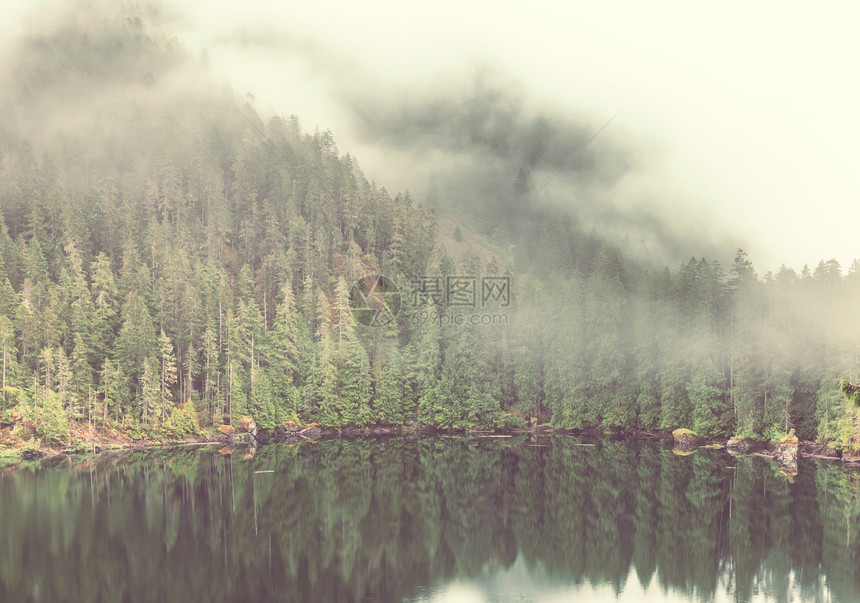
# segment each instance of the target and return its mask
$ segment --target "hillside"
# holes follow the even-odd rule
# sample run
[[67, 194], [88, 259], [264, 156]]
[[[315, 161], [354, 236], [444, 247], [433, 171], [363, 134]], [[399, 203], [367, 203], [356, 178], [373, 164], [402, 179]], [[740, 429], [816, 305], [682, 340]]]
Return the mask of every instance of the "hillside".
[[436, 218], [438, 234], [438, 241], [441, 248], [447, 255], [460, 261], [466, 256], [475, 256], [479, 259], [482, 266], [487, 266], [494, 263], [498, 266], [498, 272], [503, 273], [509, 268], [503, 252], [498, 246], [486, 243], [483, 237], [464, 222], [445, 212], [441, 211], [436, 213]]
[[[860, 263], [843, 275], [839, 263], [822, 261], [814, 270], [757, 275], [749, 258], [739, 249], [731, 266], [696, 257], [676, 268], [655, 269], [594, 232], [584, 233], [570, 213], [528, 202], [528, 191], [518, 174], [501, 183], [511, 194], [458, 205], [455, 212], [432, 211], [421, 201], [368, 182], [352, 156], [339, 151], [332, 132], [304, 132], [296, 116], [264, 118], [231, 91], [218, 85], [163, 27], [158, 14], [122, 6], [99, 16], [73, 13], [20, 40], [3, 83], [0, 177], [0, 341], [2, 349], [2, 417], [24, 416], [33, 437], [60, 444], [70, 439], [69, 421], [146, 432], [186, 435], [249, 413], [265, 428], [296, 420], [332, 427], [401, 424], [411, 416], [431, 427], [460, 429], [512, 427], [540, 414], [559, 428], [644, 429], [690, 428], [703, 435], [777, 437], [790, 430], [853, 452], [860, 446], [858, 409], [837, 388], [860, 368], [855, 317], [860, 303]], [[355, 301], [362, 298], [374, 312], [393, 300], [398, 291], [396, 318], [369, 326], [356, 320]], [[513, 274], [506, 297], [482, 286]], [[379, 274], [389, 279], [390, 289], [376, 289], [361, 278]]]

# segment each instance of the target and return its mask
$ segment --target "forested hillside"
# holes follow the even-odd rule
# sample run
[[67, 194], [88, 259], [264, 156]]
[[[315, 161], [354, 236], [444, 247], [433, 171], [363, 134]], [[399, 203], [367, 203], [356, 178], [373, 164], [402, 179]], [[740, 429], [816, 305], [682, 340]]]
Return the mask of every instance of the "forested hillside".
[[[691, 428], [702, 434], [775, 436], [794, 426], [800, 435], [855, 449], [860, 445], [860, 415], [838, 389], [838, 379], [854, 379], [860, 356], [856, 319], [860, 297], [860, 262], [845, 274], [834, 260], [798, 274], [788, 268], [760, 277], [742, 250], [729, 267], [701, 258], [659, 271], [626, 256], [595, 233], [583, 233], [569, 213], [525, 205], [530, 193], [521, 173], [510, 176], [506, 201], [527, 207], [511, 221], [512, 207], [494, 207], [492, 198], [458, 208], [475, 223], [504, 256], [485, 262], [471, 252], [451, 259], [437, 245], [435, 214], [407, 193], [393, 194], [364, 177], [354, 157], [340, 153], [330, 132], [303, 132], [296, 117], [262, 120], [250, 105], [210, 81], [203, 66], [160, 30], [157, 16], [116, 14], [93, 20], [77, 17], [20, 42], [9, 72], [0, 140], [0, 332], [3, 415], [15, 411], [31, 420], [45, 442], [66, 442], [69, 421], [184, 434], [249, 413], [266, 428], [294, 419], [328, 426], [401, 424], [409, 416], [440, 428], [502, 427], [539, 415], [560, 427]], [[502, 261], [513, 271], [512, 305], [488, 308], [506, 320], [488, 326], [415, 319], [453, 309], [411, 299], [416, 277], [499, 276]], [[357, 325], [350, 303], [350, 289], [363, 275], [384, 274], [404, 293], [404, 311], [386, 327]]]

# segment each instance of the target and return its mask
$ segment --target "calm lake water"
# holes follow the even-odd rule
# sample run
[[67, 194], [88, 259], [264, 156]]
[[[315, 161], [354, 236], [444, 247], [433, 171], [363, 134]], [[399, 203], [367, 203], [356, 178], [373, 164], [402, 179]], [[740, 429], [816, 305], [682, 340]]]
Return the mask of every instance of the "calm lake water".
[[338, 440], [262, 447], [253, 457], [240, 447], [231, 456], [214, 449], [189, 449], [84, 458], [0, 472], [0, 601], [285, 601], [318, 602], [379, 601], [771, 601], [860, 601], [858, 534], [860, 525], [860, 473], [805, 460], [793, 479], [780, 474], [772, 462], [757, 457], [733, 458], [721, 451], [702, 450], [680, 457], [658, 443], [552, 437], [536, 442], [520, 437]]

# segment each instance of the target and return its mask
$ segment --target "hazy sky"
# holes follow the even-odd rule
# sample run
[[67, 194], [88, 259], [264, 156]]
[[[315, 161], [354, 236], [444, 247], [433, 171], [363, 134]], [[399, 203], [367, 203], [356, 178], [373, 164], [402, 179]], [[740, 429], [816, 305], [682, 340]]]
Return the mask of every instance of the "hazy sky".
[[[595, 131], [616, 115], [600, 136], [635, 156], [633, 172], [611, 187], [622, 208], [657, 207], [680, 230], [693, 223], [708, 225], [701, 236], [728, 248], [745, 247], [761, 274], [784, 263], [796, 268], [835, 256], [845, 268], [859, 253], [855, 225], [860, 224], [860, 187], [855, 166], [860, 158], [860, 88], [857, 65], [860, 47], [855, 30], [860, 10], [849, 3], [806, 4], [779, 2], [720, 2], [707, 5], [663, 0], [649, 2], [611, 1], [576, 3], [539, 0], [509, 6], [472, 0], [414, 3], [399, 1], [332, 2], [183, 0], [172, 2], [175, 32], [196, 52], [206, 47], [212, 71], [242, 93], [251, 92], [260, 113], [297, 114], [307, 130], [331, 128], [341, 151], [355, 155], [366, 174], [394, 190], [410, 189], [420, 195], [438, 158], [431, 152], [383, 141], [369, 134], [355, 110], [357, 103], [407, 107], [428, 95], [437, 98], [469, 96], [477, 73], [490, 73], [495, 86], [510, 90], [525, 114], [559, 116]], [[25, 10], [21, 7], [2, 9], [11, 18]]]

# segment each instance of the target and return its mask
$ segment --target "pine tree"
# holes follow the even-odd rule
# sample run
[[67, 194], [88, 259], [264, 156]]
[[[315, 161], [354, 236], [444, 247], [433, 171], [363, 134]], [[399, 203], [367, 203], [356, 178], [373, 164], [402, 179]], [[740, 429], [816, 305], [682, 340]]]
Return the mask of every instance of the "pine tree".
[[410, 372], [413, 376], [414, 382], [414, 394], [417, 401], [420, 420], [427, 424], [434, 425], [438, 424], [437, 418], [438, 406], [438, 392], [441, 369], [440, 326], [438, 321], [432, 317], [437, 310], [433, 304], [428, 302], [426, 313], [418, 316], [425, 316], [429, 318], [420, 324], [418, 331], [413, 337], [417, 344], [411, 351], [412, 365]]
[[27, 247], [25, 265], [25, 276], [35, 286], [40, 284], [45, 289], [50, 283], [50, 275], [47, 261], [45, 258], [42, 247], [37, 237], [34, 237], [29, 240]]
[[78, 399], [73, 389], [73, 375], [70, 361], [61, 346], [56, 351], [54, 357], [54, 377], [56, 384], [56, 390], [60, 399], [61, 407], [65, 413], [73, 415], [79, 414], [79, 410], [75, 407], [78, 405]]
[[10, 319], [14, 319], [19, 301], [18, 297], [13, 288], [8, 278], [4, 263], [0, 262], [0, 314]]
[[252, 377], [254, 382], [254, 386], [250, 401], [250, 412], [259, 427], [266, 428], [273, 428], [282, 422], [275, 404], [275, 397], [268, 369], [257, 366], [252, 368]]
[[95, 260], [92, 267], [92, 292], [94, 309], [92, 319], [94, 338], [93, 336], [91, 364], [96, 367], [100, 367], [112, 348], [118, 326], [118, 315], [117, 290], [109, 258], [103, 252]]
[[363, 426], [373, 421], [373, 413], [370, 405], [371, 385], [369, 360], [364, 346], [358, 341], [342, 341], [338, 348], [337, 377], [337, 403], [340, 416], [339, 422], [343, 425], [356, 425]]
[[152, 358], [147, 358], [144, 362], [143, 371], [140, 377], [139, 392], [140, 390], [140, 405], [141, 419], [143, 423], [148, 424], [154, 421], [162, 407], [161, 392], [161, 385], [156, 361]]
[[60, 394], [48, 388], [43, 388], [39, 396], [38, 406], [40, 411], [37, 422], [39, 434], [44, 442], [51, 444], [65, 444], [68, 438], [69, 433], [67, 416], [63, 408]]
[[337, 368], [335, 364], [336, 349], [331, 337], [330, 312], [329, 302], [321, 290], [318, 295], [317, 314], [319, 321], [319, 327], [317, 331], [316, 358], [311, 379], [312, 404], [311, 416], [317, 418], [321, 425], [339, 426], [343, 425], [339, 402], [337, 396]]
[[121, 387], [123, 398], [139, 398], [141, 377], [146, 359], [157, 354], [157, 350], [161, 345], [161, 341], [156, 342], [154, 335], [154, 327], [148, 311], [136, 291], [130, 290], [127, 295], [121, 314], [122, 325], [115, 343], [117, 365], [123, 376], [123, 383]]
[[353, 340], [356, 326], [352, 311], [350, 304], [350, 294], [348, 285], [343, 277], [339, 277], [335, 289], [334, 312], [335, 321], [333, 328], [336, 339], [339, 345], [344, 342]]
[[299, 351], [296, 344], [299, 339], [298, 327], [296, 323], [298, 317], [294, 305], [292, 287], [287, 281], [281, 288], [281, 301], [276, 310], [275, 321], [273, 332], [273, 353], [275, 365], [282, 371], [286, 379], [291, 380], [297, 373]]
[[[512, 356], [517, 369], [514, 378], [519, 407], [525, 417], [537, 416], [542, 412], [546, 395], [545, 388], [547, 355], [546, 350], [554, 344], [551, 329], [547, 328], [550, 323], [549, 314], [541, 302], [545, 295], [538, 283], [528, 282], [523, 286], [529, 293], [529, 297], [522, 302], [522, 308], [517, 315], [518, 327], [514, 337]], [[560, 352], [559, 348], [555, 346], [555, 351]], [[557, 329], [560, 325], [554, 325]]]
[[0, 315], [0, 396], [2, 396], [2, 407], [6, 408], [14, 404], [17, 400], [20, 389], [18, 385], [18, 366], [17, 359], [18, 355], [12, 321], [4, 315]]
[[434, 399], [433, 418], [436, 425], [445, 428], [463, 428], [484, 426], [495, 427], [500, 425], [501, 415], [497, 385], [488, 375], [483, 364], [482, 343], [476, 328], [462, 327], [455, 335], [452, 343], [446, 350], [437, 394]]
[[216, 412], [220, 413], [220, 393], [217, 386], [220, 375], [220, 352], [218, 348], [217, 325], [214, 329], [210, 319], [203, 335], [202, 359], [203, 381], [202, 397], [210, 419], [214, 419]]
[[703, 367], [695, 371], [687, 385], [687, 395], [693, 410], [692, 415], [691, 429], [701, 436], [722, 435], [729, 435], [719, 432], [727, 426], [727, 422], [723, 421], [726, 409], [723, 399], [723, 392], [721, 386], [722, 378], [716, 370], [712, 368], [708, 369]]
[[373, 398], [373, 422], [390, 425], [399, 425], [403, 423], [404, 417], [405, 390], [404, 385], [404, 369], [402, 357], [396, 344], [386, 347], [374, 369]]
[[100, 392], [102, 396], [101, 411], [101, 420], [103, 425], [107, 423], [108, 416], [111, 412], [116, 410], [119, 404], [121, 383], [121, 376], [118, 366], [109, 358], [105, 358], [100, 373]]
[[162, 330], [158, 338], [157, 344], [160, 352], [160, 394], [161, 416], [162, 423], [166, 418], [167, 414], [173, 400], [172, 386], [176, 384], [177, 378], [177, 374], [176, 359], [174, 355], [174, 350], [172, 342]]

